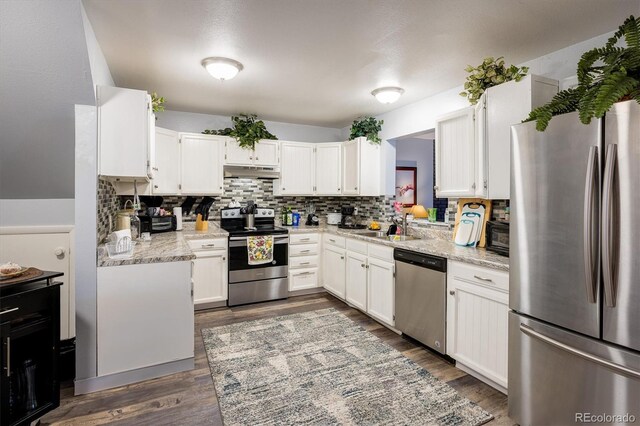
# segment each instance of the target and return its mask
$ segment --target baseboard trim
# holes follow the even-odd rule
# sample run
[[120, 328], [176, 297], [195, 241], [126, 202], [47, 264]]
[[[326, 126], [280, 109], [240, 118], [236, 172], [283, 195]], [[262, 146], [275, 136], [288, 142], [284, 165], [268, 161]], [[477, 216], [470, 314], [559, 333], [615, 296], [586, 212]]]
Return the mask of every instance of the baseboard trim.
[[74, 386], [74, 395], [80, 395], [113, 388], [160, 377], [184, 371], [192, 370], [194, 367], [194, 357], [157, 365], [104, 376], [89, 378], [75, 381]]
[[227, 301], [225, 300], [223, 301], [211, 302], [198, 304], [194, 306], [195, 311], [199, 311], [204, 310], [218, 308], [227, 306]]
[[323, 287], [318, 287], [316, 288], [305, 289], [301, 290], [291, 291], [288, 293], [288, 297], [292, 297], [297, 296], [312, 294], [321, 293], [325, 293], [326, 291]]
[[455, 366], [461, 370], [474, 377], [489, 385], [504, 394], [508, 396], [508, 390], [503, 386], [490, 379], [482, 374], [463, 364], [456, 360]]

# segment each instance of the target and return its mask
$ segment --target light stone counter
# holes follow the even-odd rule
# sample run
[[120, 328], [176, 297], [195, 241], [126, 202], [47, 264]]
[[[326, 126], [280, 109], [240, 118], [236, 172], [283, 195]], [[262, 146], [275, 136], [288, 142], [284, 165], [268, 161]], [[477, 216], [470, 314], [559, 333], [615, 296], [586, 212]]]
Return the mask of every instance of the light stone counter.
[[132, 256], [125, 259], [110, 259], [107, 253], [104, 243], [98, 247], [97, 267], [110, 266], [115, 266], [137, 264], [171, 262], [182, 261], [196, 259], [186, 240], [194, 239], [217, 238], [228, 238], [228, 233], [221, 229], [218, 222], [210, 221], [208, 231], [196, 231], [194, 222], [184, 222], [182, 231], [152, 234], [151, 241], [138, 241], [134, 248]]

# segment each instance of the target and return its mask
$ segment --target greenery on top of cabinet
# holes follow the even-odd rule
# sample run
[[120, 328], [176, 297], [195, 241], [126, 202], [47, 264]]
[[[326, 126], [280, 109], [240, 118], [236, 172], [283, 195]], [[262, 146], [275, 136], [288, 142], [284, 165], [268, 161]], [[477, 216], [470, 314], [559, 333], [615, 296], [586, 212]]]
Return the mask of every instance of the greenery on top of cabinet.
[[459, 94], [462, 96], [467, 97], [472, 105], [476, 104], [486, 89], [512, 80], [519, 81], [529, 72], [529, 67], [518, 67], [511, 64], [507, 69], [503, 56], [496, 59], [492, 57], [486, 57], [481, 64], [476, 67], [469, 65], [464, 70], [469, 73], [464, 84], [464, 91]]
[[381, 144], [381, 139], [378, 134], [381, 130], [384, 123], [384, 120], [377, 120], [373, 117], [369, 116], [370, 117], [365, 117], [358, 120], [354, 120], [351, 129], [349, 140], [357, 139], [355, 138], [360, 137], [364, 137], [371, 142], [377, 144]]
[[160, 96], [155, 92], [153, 92], [151, 96], [152, 109], [153, 113], [165, 111], [164, 105], [165, 101], [165, 98]]
[[203, 134], [229, 136], [235, 138], [241, 148], [253, 150], [260, 139], [266, 139], [277, 140], [278, 138], [267, 130], [263, 120], [257, 120], [257, 115], [253, 114], [239, 114], [239, 116], [234, 116], [230, 117], [235, 127], [215, 130], [207, 129], [202, 132]]
[[[583, 54], [577, 66], [578, 86], [561, 91], [548, 103], [531, 111], [530, 115], [523, 121], [536, 121], [536, 129], [540, 131], [545, 130], [553, 116], [571, 112], [578, 110], [581, 123], [589, 124], [592, 118], [602, 118], [615, 102], [634, 100], [640, 103], [640, 21], [632, 15], [626, 19], [613, 36], [609, 39], [604, 47], [591, 49]], [[618, 42], [624, 38], [627, 47], [617, 46]]]

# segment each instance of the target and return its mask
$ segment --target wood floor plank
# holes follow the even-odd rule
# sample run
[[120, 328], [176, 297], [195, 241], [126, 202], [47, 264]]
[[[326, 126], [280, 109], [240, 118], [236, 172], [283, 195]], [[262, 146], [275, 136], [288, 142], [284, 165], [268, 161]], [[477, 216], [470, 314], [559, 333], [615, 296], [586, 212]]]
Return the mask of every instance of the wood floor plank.
[[402, 353], [438, 378], [447, 382], [463, 395], [493, 414], [495, 418], [489, 425], [513, 425], [507, 414], [507, 397], [501, 393], [464, 372], [412, 339], [400, 335], [327, 293], [294, 297], [284, 300], [230, 308], [219, 308], [195, 313], [195, 366], [194, 370], [117, 388], [80, 396], [73, 396], [73, 388], [67, 384], [61, 391], [61, 403], [59, 408], [46, 415], [40, 422], [45, 425], [223, 425], [222, 420], [201, 334], [201, 329], [278, 316], [329, 308], [335, 308], [356, 323]]

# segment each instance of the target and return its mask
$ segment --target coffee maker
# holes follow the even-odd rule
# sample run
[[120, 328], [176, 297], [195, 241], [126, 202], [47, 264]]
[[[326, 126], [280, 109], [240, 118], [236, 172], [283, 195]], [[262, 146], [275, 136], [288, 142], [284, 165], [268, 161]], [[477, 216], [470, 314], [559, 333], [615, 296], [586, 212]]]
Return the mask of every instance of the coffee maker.
[[355, 208], [350, 206], [341, 206], [341, 213], [342, 217], [341, 222], [338, 226], [338, 228], [351, 229], [365, 229], [367, 225], [360, 225], [354, 215]]
[[318, 226], [319, 224], [319, 219], [317, 215], [315, 213], [315, 205], [311, 202], [307, 207], [307, 213], [308, 211], [307, 219], [305, 224], [308, 226]]

